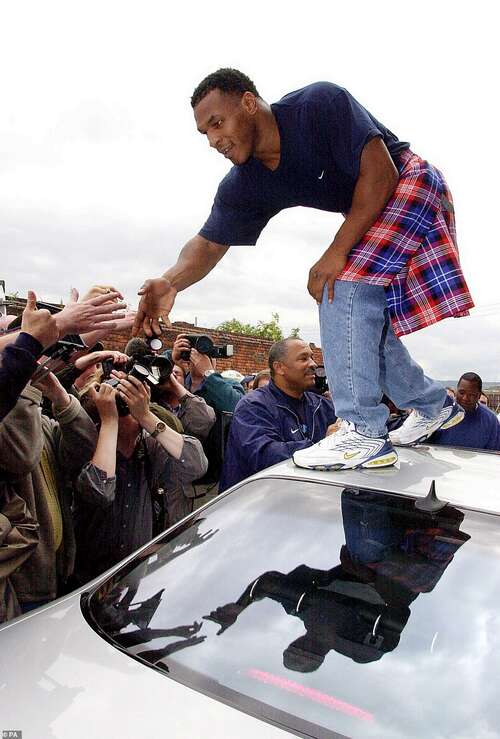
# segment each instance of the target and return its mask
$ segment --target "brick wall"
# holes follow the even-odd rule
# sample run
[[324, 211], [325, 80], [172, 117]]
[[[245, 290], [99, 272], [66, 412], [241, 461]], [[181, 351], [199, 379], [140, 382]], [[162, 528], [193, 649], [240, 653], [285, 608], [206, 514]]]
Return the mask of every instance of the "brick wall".
[[[216, 360], [218, 370], [235, 369], [245, 375], [268, 367], [267, 360], [270, 348], [274, 342], [253, 337], [210, 329], [185, 322], [174, 322], [171, 329], [164, 329], [162, 338], [165, 349], [171, 348], [175, 339], [179, 333], [192, 333], [208, 335], [216, 345], [233, 344], [234, 354], [232, 358]], [[129, 333], [111, 333], [103, 342], [106, 348], [123, 350], [130, 337]], [[321, 349], [312, 344], [314, 359], [319, 364], [323, 364]]]

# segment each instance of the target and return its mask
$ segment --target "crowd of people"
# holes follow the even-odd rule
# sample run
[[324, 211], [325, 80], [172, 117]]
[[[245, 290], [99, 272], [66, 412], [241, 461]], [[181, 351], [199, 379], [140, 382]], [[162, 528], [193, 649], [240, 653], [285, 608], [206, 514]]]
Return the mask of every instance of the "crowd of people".
[[[134, 318], [126, 312], [120, 291], [105, 287], [93, 287], [80, 301], [76, 292], [66, 307], [56, 312], [38, 306], [34, 292], [30, 292], [21, 319], [6, 318], [0, 326], [0, 623], [37, 607], [91, 580], [181, 519], [212, 494], [223, 491], [252, 474], [284, 460], [332, 435], [345, 433], [348, 424], [335, 416], [335, 403], [314, 360], [310, 346], [299, 338], [286, 338], [270, 347], [268, 368], [245, 376], [235, 368], [218, 372], [215, 359], [193, 347], [185, 334], [179, 334], [170, 349], [156, 348], [142, 338], [132, 338], [122, 351], [105, 350], [99, 342], [112, 330], [129, 330]], [[449, 388], [465, 412], [464, 420], [452, 428], [434, 433], [431, 443], [500, 451], [500, 422], [486, 404], [480, 376], [469, 371], [460, 378], [456, 390]], [[384, 398], [389, 430], [397, 443], [397, 432], [413, 409], [397, 409], [389, 398]]]

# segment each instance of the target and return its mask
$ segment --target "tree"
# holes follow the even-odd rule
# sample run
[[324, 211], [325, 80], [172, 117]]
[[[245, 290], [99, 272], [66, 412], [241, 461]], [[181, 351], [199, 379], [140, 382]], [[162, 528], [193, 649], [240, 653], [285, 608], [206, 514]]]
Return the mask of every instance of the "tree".
[[[270, 340], [274, 342], [282, 340], [284, 337], [282, 329], [279, 324], [279, 313], [272, 313], [272, 321], [266, 322], [259, 320], [256, 326], [248, 323], [243, 323], [237, 319], [233, 318], [218, 325], [217, 330], [257, 337], [260, 338]], [[290, 336], [294, 337], [298, 336], [299, 328], [293, 328]]]

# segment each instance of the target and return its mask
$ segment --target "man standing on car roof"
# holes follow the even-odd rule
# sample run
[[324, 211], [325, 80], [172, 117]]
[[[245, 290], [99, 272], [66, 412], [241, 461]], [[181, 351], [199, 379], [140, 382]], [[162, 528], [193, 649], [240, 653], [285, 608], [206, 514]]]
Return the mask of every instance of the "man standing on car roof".
[[459, 264], [451, 195], [441, 173], [418, 156], [366, 110], [345, 89], [327, 82], [315, 83], [285, 96], [270, 106], [261, 97], [251, 79], [235, 69], [221, 69], [205, 78], [194, 91], [191, 102], [198, 131], [234, 165], [220, 184], [210, 216], [197, 235], [184, 246], [175, 265], [160, 278], [145, 281], [134, 330], [144, 329], [148, 335], [159, 331], [159, 315], [166, 319], [179, 292], [206, 276], [232, 245], [254, 244], [270, 218], [283, 209], [301, 205], [344, 214], [346, 218], [328, 248], [310, 270], [307, 290], [319, 305], [322, 347], [337, 414], [351, 423], [346, 433], [336, 434], [293, 456], [296, 465], [312, 468], [383, 467], [398, 460], [386, 429], [388, 410], [381, 402], [383, 392], [400, 408], [415, 408], [398, 432], [398, 443], [410, 444], [426, 438], [439, 428], [449, 428], [462, 420], [463, 410], [414, 362], [398, 337], [412, 332], [450, 316], [465, 316], [473, 303]]

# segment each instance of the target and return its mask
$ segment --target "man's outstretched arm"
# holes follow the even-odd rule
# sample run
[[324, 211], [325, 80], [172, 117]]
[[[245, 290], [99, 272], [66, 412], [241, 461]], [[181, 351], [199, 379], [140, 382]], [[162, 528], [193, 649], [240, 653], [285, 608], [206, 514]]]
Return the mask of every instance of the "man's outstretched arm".
[[166, 271], [162, 277], [146, 280], [139, 292], [141, 297], [134, 325], [133, 334], [137, 335], [142, 328], [147, 336], [161, 333], [159, 322], [160, 317], [168, 324], [168, 317], [178, 292], [203, 279], [217, 264], [230, 247], [211, 242], [199, 235], [195, 235], [182, 249], [175, 265]]

